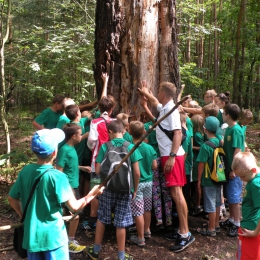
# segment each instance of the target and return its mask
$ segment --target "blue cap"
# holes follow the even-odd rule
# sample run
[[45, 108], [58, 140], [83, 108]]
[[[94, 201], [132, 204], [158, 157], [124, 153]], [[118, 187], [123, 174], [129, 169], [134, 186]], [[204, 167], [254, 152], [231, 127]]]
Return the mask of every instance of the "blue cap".
[[214, 116], [210, 116], [206, 118], [205, 117], [205, 122], [204, 127], [209, 131], [213, 133], [216, 133], [218, 129], [220, 124], [219, 120], [215, 117]]
[[44, 158], [48, 156], [56, 150], [58, 146], [58, 144], [64, 140], [65, 136], [64, 132], [60, 129], [56, 128], [52, 129], [43, 129], [36, 132], [32, 138], [31, 144], [31, 148], [33, 152], [37, 152], [37, 156], [41, 158]]

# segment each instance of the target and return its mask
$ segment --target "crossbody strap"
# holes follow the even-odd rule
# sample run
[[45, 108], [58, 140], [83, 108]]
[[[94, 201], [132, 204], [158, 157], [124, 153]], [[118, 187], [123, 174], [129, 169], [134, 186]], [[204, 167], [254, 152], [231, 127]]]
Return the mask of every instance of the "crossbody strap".
[[26, 205], [24, 209], [21, 221], [21, 223], [23, 223], [25, 218], [27, 209], [30, 202], [32, 198], [32, 197], [37, 185], [44, 174], [48, 171], [52, 169], [54, 169], [52, 168], [54, 167], [50, 168], [45, 171], [35, 180], [29, 195]]

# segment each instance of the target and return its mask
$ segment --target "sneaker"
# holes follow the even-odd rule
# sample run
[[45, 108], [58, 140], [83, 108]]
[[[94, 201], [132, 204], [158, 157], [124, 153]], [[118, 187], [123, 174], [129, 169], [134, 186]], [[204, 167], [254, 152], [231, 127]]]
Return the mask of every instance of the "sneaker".
[[228, 220], [230, 219], [225, 220], [227, 221], [221, 222], [219, 223], [220, 227], [226, 229], [228, 229], [234, 224]]
[[126, 253], [125, 254], [125, 258], [123, 259], [118, 258], [118, 260], [133, 260], [133, 257]]
[[78, 253], [83, 251], [86, 247], [86, 246], [79, 245], [77, 241], [75, 240], [69, 240], [69, 244], [68, 245], [70, 254], [71, 253]]
[[198, 207], [194, 209], [189, 212], [191, 216], [194, 216], [199, 214], [203, 212], [203, 209], [200, 207]]
[[96, 223], [92, 224], [87, 220], [83, 221], [80, 225], [80, 227], [82, 230], [86, 230], [95, 231], [96, 229]]
[[176, 231], [177, 232], [172, 232], [166, 233], [164, 237], [166, 237], [164, 238], [170, 241], [174, 241], [180, 236], [178, 232]]
[[236, 225], [232, 224], [232, 225], [229, 229], [227, 233], [227, 236], [232, 237], [236, 237], [238, 234], [238, 227]]
[[175, 245], [171, 247], [170, 248], [171, 251], [176, 252], [180, 252], [182, 251], [191, 244], [195, 241], [195, 239], [189, 231], [189, 234], [187, 238], [182, 238], [180, 235], [176, 241]]
[[98, 260], [99, 258], [99, 253], [95, 252], [94, 251], [94, 246], [90, 246], [86, 248], [86, 254], [88, 255], [91, 260]]

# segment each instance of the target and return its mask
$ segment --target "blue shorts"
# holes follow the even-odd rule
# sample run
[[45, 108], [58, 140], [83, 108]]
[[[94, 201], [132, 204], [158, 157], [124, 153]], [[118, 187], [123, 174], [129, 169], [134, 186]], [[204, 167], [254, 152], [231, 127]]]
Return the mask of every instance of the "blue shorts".
[[151, 181], [152, 182], [147, 182], [139, 183], [137, 192], [135, 200], [132, 200], [131, 204], [132, 214], [135, 218], [135, 216], [140, 216], [144, 214], [144, 211], [151, 211], [152, 209], [152, 188], [153, 182]]
[[31, 252], [27, 251], [28, 256], [28, 260], [62, 260], [69, 260], [69, 255], [68, 244], [65, 245], [60, 247], [56, 249], [47, 251], [39, 252]]
[[99, 198], [98, 215], [98, 220], [104, 224], [107, 225], [107, 224], [111, 224], [111, 214], [113, 210], [114, 212], [114, 226], [119, 228], [123, 228], [129, 226], [133, 224], [133, 221], [131, 209], [131, 204], [132, 194], [126, 193], [115, 192], [111, 191], [106, 188], [105, 188], [103, 192], [100, 196]]
[[241, 179], [238, 176], [233, 179], [229, 179], [229, 181], [226, 185], [225, 183], [226, 195], [226, 197], [228, 201], [228, 203], [232, 204], [236, 204], [241, 202], [242, 200], [241, 196], [242, 194], [242, 183]]
[[211, 213], [216, 212], [216, 208], [221, 206], [221, 185], [213, 185], [215, 186], [207, 187], [203, 187], [203, 193], [204, 207], [204, 211], [208, 213]]

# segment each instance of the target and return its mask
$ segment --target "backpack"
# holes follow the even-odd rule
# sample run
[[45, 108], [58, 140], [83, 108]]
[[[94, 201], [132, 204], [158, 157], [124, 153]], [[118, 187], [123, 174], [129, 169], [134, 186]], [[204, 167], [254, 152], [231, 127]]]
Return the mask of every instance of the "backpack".
[[[174, 132], [170, 130], [168, 130], [164, 128], [159, 124], [158, 123], [159, 128], [163, 131], [170, 140], [173, 141]], [[182, 135], [181, 146], [187, 137], [186, 129], [183, 127], [182, 128]]]
[[228, 179], [225, 172], [225, 165], [227, 165], [226, 156], [224, 151], [222, 147], [220, 146], [217, 147], [214, 143], [208, 140], [205, 143], [214, 149], [213, 160], [212, 168], [210, 170], [208, 162], [206, 162], [205, 167], [205, 178], [208, 178], [210, 175], [211, 180], [215, 183], [220, 185], [227, 182], [229, 180]]
[[[107, 177], [122, 160], [128, 153], [127, 148], [128, 147], [130, 143], [126, 141], [121, 145], [123, 146], [113, 146], [112, 142], [110, 141], [105, 143], [106, 146], [107, 144], [107, 150], [104, 157], [103, 161], [101, 162], [100, 173], [101, 181], [104, 181]], [[119, 192], [130, 193], [130, 192], [133, 187], [132, 171], [131, 167], [131, 163], [130, 156], [123, 164], [119, 169], [117, 173], [108, 181], [107, 185], [107, 189], [115, 192]]]

